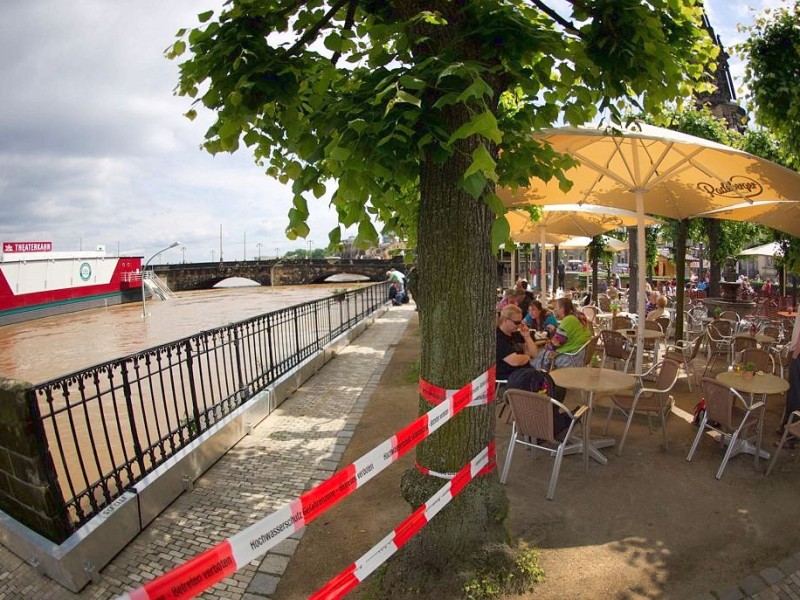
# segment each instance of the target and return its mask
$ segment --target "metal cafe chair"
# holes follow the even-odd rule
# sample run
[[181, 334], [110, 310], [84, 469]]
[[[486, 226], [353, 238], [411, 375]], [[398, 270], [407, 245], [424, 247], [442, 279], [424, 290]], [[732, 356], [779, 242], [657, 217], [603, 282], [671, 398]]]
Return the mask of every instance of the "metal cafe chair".
[[697, 384], [696, 373], [692, 364], [697, 356], [703, 340], [702, 335], [698, 335], [692, 343], [684, 340], [678, 340], [673, 344], [667, 346], [665, 354], [665, 358], [669, 358], [678, 362], [683, 366], [687, 376], [687, 381], [690, 393], [692, 390], [692, 378]]
[[621, 332], [613, 330], [602, 330], [600, 334], [602, 342], [603, 356], [601, 364], [601, 368], [605, 366], [606, 360], [609, 359], [615, 363], [622, 363], [624, 372], [628, 371], [629, 365], [634, 353], [634, 347]]
[[[604, 430], [604, 436], [607, 431], [614, 411], [619, 410], [627, 419], [626, 424], [617, 451], [617, 455], [621, 455], [633, 417], [636, 412], [645, 413], [648, 418], [648, 426], [651, 433], [653, 432], [651, 418], [655, 414], [660, 418], [665, 451], [668, 447], [668, 441], [666, 427], [666, 417], [670, 412], [674, 403], [673, 397], [669, 394], [675, 385], [680, 367], [678, 362], [670, 358], [666, 358], [641, 375], [637, 375], [637, 384], [635, 394], [617, 393], [611, 395], [612, 404], [609, 411]], [[651, 379], [655, 374], [655, 380], [645, 385], [646, 380]]]
[[718, 357], [722, 356], [728, 365], [730, 361], [731, 342], [732, 338], [731, 329], [731, 324], [726, 321], [716, 320], [709, 324], [706, 329], [707, 351], [707, 362], [706, 367], [703, 373], [704, 378], [709, 371], [713, 372], [713, 368]]
[[[563, 456], [582, 447], [582, 440], [573, 434], [574, 427], [580, 422], [588, 407], [582, 405], [572, 414], [565, 405], [546, 395], [522, 390], [512, 389], [504, 393], [504, 399], [510, 407], [512, 416], [512, 432], [500, 482], [506, 483], [514, 451], [517, 444], [544, 451], [555, 459], [546, 498], [551, 501], [554, 496]], [[558, 411], [569, 419], [566, 429], [560, 432], [554, 432], [554, 425]]]
[[[783, 434], [771, 459], [767, 470], [764, 476], [768, 476], [771, 472], [777, 460], [778, 455], [785, 445], [787, 440], [790, 435], [796, 438], [800, 438], [800, 411], [793, 411], [790, 415], [787, 423], [784, 429]], [[797, 452], [796, 459], [800, 456], [800, 452]]]
[[760, 409], [764, 406], [764, 402], [760, 401], [750, 404], [735, 390], [712, 378], [704, 377], [702, 381], [702, 385], [706, 406], [701, 422], [686, 461], [691, 461], [694, 455], [706, 429], [710, 429], [719, 433], [721, 446], [727, 444], [727, 448], [716, 474], [716, 479], [720, 479], [728, 462], [733, 455], [741, 451], [745, 434], [758, 425]]

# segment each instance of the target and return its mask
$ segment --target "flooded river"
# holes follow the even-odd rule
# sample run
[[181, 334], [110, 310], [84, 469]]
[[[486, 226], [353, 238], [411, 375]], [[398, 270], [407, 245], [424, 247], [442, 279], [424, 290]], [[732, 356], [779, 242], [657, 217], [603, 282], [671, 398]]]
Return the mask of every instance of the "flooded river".
[[[39, 383], [97, 364], [210, 329], [303, 302], [329, 296], [332, 290], [343, 285], [316, 285], [276, 287], [244, 287], [182, 292], [170, 301], [149, 300], [146, 305], [148, 316], [143, 319], [141, 303], [136, 303], [84, 311], [0, 327], [0, 377]], [[354, 289], [359, 284], [348, 284], [347, 289]]]

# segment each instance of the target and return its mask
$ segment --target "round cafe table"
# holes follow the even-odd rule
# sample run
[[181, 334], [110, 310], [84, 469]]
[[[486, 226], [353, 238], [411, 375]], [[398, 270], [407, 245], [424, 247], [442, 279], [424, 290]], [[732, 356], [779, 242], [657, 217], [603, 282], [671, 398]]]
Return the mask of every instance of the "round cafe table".
[[609, 393], [628, 390], [633, 388], [636, 380], [633, 375], [610, 369], [594, 367], [567, 367], [551, 370], [550, 374], [555, 384], [566, 389], [575, 389], [587, 394], [587, 405], [589, 409], [584, 417], [585, 421], [583, 425], [583, 440], [584, 470], [588, 472], [588, 460], [590, 456], [603, 465], [607, 464], [607, 458], [597, 449], [612, 446], [616, 443], [613, 438], [609, 438], [598, 440], [591, 440], [589, 435], [593, 405], [593, 398], [595, 393]]
[[764, 402], [759, 416], [757, 430], [757, 442], [754, 446], [749, 440], [743, 440], [738, 443], [739, 447], [735, 449], [731, 456], [743, 452], [755, 455], [755, 463], [757, 467], [759, 457], [769, 458], [770, 454], [761, 449], [761, 443], [767, 395], [785, 393], [789, 388], [789, 382], [783, 378], [769, 373], [757, 373], [751, 377], [746, 377], [740, 372], [724, 371], [715, 376], [721, 383], [738, 391], [749, 394], [751, 405], [755, 394], [761, 394]]
[[[646, 340], [650, 339], [656, 341], [654, 351], [654, 358], [653, 360], [654, 364], [658, 362], [659, 352], [661, 344], [661, 340], [665, 340], [665, 335], [663, 332], [649, 329], [644, 329], [644, 339]], [[637, 328], [632, 328], [630, 329], [622, 329], [616, 330], [628, 339], [635, 342], [637, 338]]]
[[770, 336], [760, 333], [752, 334], [748, 332], [742, 332], [734, 335], [734, 337], [739, 338], [751, 338], [755, 339], [757, 343], [762, 344], [773, 344], [777, 341], [774, 337]]

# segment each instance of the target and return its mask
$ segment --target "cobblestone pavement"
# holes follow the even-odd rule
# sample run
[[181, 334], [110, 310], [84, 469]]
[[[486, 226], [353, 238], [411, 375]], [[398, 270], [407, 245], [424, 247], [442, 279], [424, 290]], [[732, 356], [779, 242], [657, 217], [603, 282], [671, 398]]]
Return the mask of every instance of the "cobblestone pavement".
[[[333, 474], [369, 399], [389, 361], [414, 309], [412, 305], [405, 305], [388, 311], [308, 381], [194, 483], [194, 489], [183, 494], [101, 571], [98, 583], [91, 583], [78, 594], [73, 594], [43, 575], [0, 545], [0, 600], [107, 599], [137, 587], [236, 533], [302, 494], [305, 490]], [[198, 597], [209, 599], [262, 600], [273, 592], [302, 536], [300, 530], [262, 557]]]
[[[368, 402], [379, 381], [408, 322], [414, 305], [392, 308], [331, 361], [194, 483], [194, 490], [183, 494], [101, 571], [99, 580], [75, 595], [44, 576], [0, 545], [0, 600], [34, 599], [38, 600], [107, 599], [138, 586], [230, 536], [293, 499], [334, 472]], [[301, 530], [249, 565], [199, 597], [208, 599], [269, 600], [303, 535]], [[695, 600], [800, 600], [800, 551], [775, 566], [753, 574], [723, 590], [697, 596]]]

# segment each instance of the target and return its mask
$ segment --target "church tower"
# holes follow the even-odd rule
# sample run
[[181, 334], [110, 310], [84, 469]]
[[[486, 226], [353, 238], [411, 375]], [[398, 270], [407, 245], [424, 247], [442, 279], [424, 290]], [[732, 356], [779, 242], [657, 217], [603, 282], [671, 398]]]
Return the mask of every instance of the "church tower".
[[729, 55], [725, 50], [719, 37], [715, 33], [704, 11], [703, 14], [703, 25], [720, 50], [717, 59], [716, 71], [710, 74], [712, 81], [717, 89], [710, 93], [699, 93], [694, 97], [697, 107], [707, 106], [716, 117], [724, 119], [730, 128], [740, 132], [744, 131], [747, 118], [745, 110], [735, 102], [736, 97], [733, 82], [730, 74], [728, 61]]

